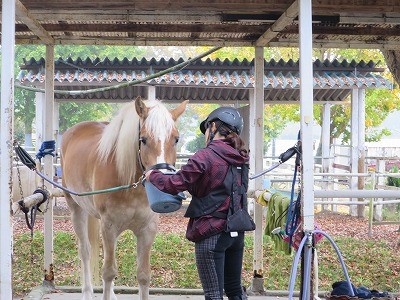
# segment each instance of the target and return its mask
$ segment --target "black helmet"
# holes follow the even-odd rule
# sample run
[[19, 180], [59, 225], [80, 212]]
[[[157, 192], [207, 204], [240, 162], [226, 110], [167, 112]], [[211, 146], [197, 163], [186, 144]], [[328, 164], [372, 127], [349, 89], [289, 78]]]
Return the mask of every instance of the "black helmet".
[[219, 120], [226, 124], [230, 126], [233, 131], [234, 131], [238, 134], [240, 134], [243, 128], [243, 123], [244, 125], [243, 119], [240, 114], [238, 110], [232, 107], [224, 106], [226, 107], [220, 107], [211, 112], [209, 116], [203, 121], [200, 124], [200, 130], [204, 135], [207, 128], [207, 123], [215, 120]]

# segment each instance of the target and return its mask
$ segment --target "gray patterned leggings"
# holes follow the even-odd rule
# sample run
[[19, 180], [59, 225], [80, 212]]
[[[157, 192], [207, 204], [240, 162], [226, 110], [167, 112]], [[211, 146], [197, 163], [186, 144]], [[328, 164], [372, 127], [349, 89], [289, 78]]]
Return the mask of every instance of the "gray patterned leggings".
[[223, 290], [229, 298], [240, 296], [236, 299], [241, 299], [242, 292], [242, 285], [241, 278], [244, 243], [244, 233], [239, 233], [238, 237], [231, 237], [229, 233], [223, 232], [195, 243], [195, 250], [196, 262], [199, 275], [205, 295], [205, 299], [216, 300], [223, 300]]

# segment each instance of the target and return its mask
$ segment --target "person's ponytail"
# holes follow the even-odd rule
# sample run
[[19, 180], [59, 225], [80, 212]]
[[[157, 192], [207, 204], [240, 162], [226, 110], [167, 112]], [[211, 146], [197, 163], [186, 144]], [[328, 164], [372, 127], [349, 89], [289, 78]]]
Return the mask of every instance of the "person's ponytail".
[[248, 152], [246, 148], [245, 149], [245, 144], [244, 142], [239, 135], [235, 132], [233, 128], [230, 128], [230, 126], [218, 120], [216, 121], [215, 121], [217, 129], [220, 135], [224, 136], [225, 138], [224, 140], [230, 145], [238, 151], [241, 155], [246, 157], [248, 156]]

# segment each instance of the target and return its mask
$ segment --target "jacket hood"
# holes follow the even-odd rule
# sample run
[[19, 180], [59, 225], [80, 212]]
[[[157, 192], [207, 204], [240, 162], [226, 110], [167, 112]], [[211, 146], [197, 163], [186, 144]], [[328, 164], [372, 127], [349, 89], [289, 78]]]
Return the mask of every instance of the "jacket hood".
[[220, 140], [214, 140], [208, 144], [207, 148], [210, 148], [216, 152], [225, 160], [230, 164], [236, 166], [248, 163], [249, 159], [249, 157], [242, 156], [239, 152], [222, 139], [218, 139]]

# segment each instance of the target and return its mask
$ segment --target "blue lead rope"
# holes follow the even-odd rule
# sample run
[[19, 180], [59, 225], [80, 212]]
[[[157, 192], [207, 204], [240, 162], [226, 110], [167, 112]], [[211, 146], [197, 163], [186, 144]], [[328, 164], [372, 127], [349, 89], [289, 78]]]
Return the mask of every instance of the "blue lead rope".
[[36, 155], [36, 158], [40, 160], [45, 156], [48, 155], [55, 156], [54, 151], [55, 153], [55, 140], [51, 140], [49, 141], [44, 141], [41, 146], [41, 147]]
[[295, 193], [294, 191], [297, 174], [297, 166], [295, 166], [295, 168], [292, 185], [290, 203], [288, 207], [288, 211], [285, 230], [286, 235], [288, 235], [290, 240], [288, 245], [292, 245], [292, 238], [298, 225], [301, 207], [301, 192], [298, 193], [298, 196], [296, 202], [294, 202], [294, 197]]

